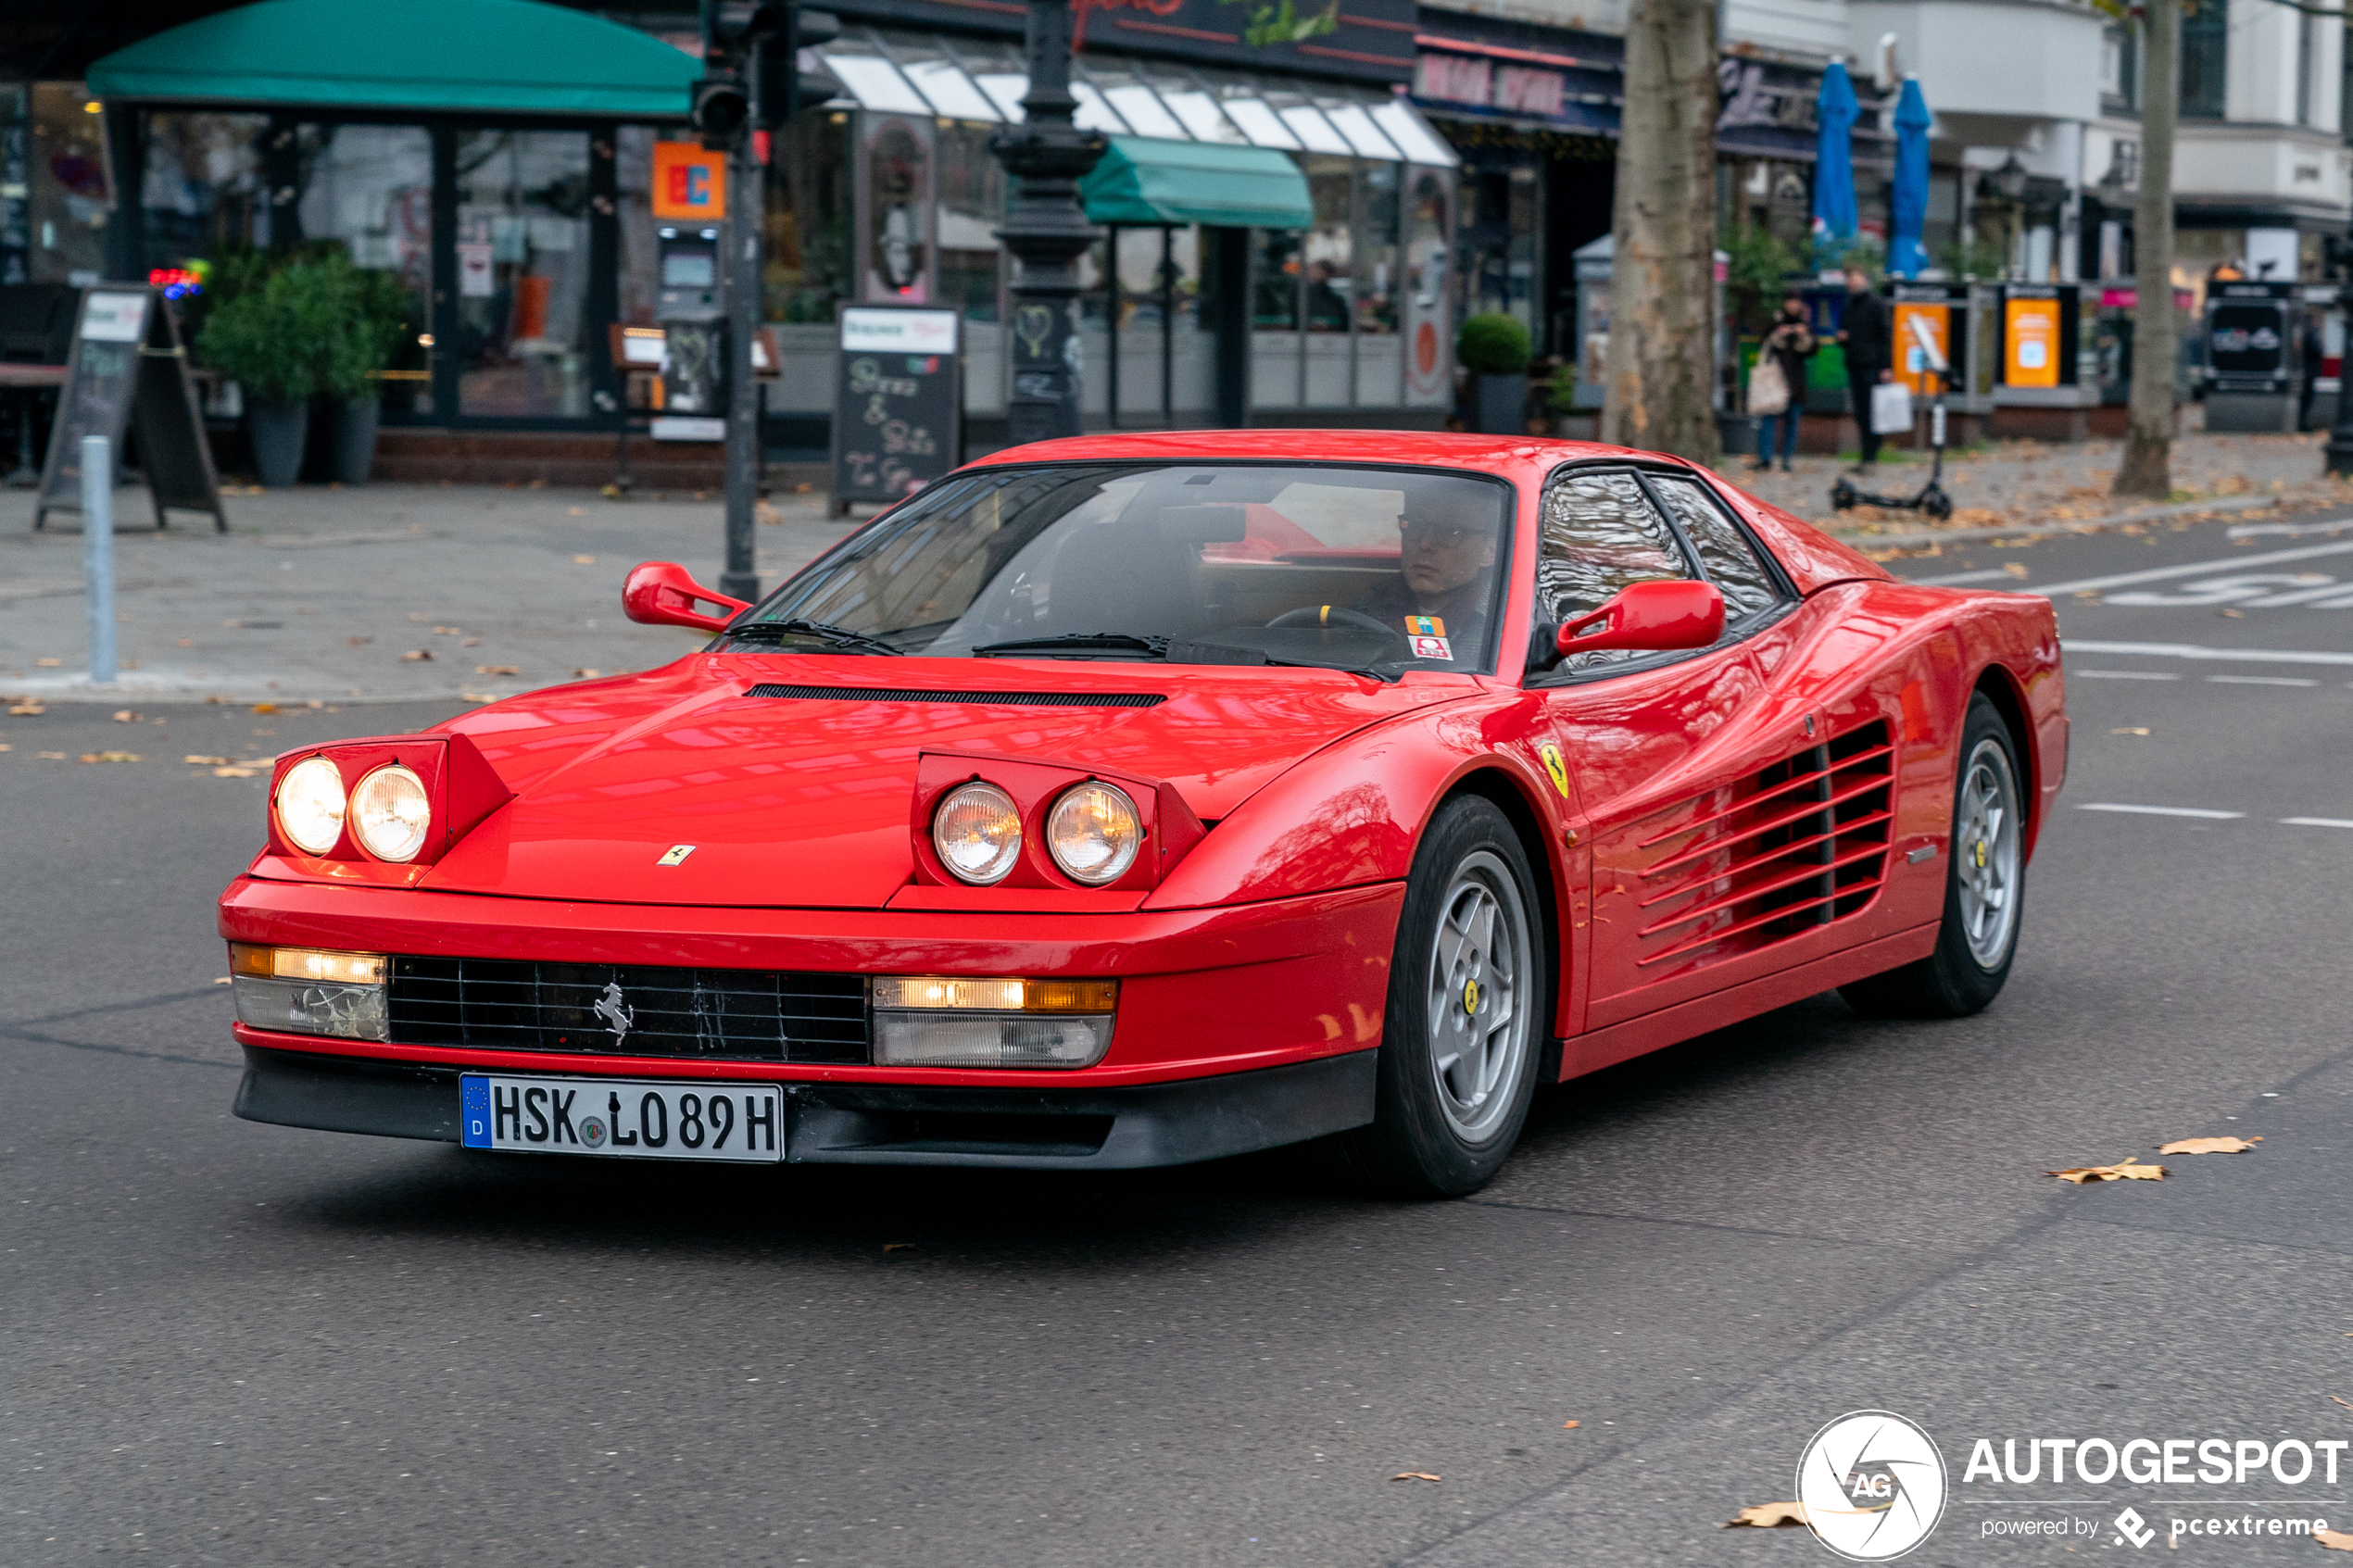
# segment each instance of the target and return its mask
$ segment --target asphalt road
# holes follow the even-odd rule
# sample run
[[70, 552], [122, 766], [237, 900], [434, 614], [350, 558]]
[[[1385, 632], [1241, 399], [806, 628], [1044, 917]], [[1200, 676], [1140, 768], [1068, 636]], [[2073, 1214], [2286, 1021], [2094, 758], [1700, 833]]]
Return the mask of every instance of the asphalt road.
[[[2024, 949], [2007, 994], [1976, 1020], [1874, 1023], [1827, 996], [1541, 1097], [1522, 1149], [1491, 1189], [1468, 1202], [1399, 1206], [1335, 1195], [1282, 1157], [1124, 1177], [673, 1169], [515, 1159], [241, 1123], [211, 898], [258, 840], [262, 788], [177, 761], [425, 723], [433, 705], [290, 712], [158, 707], [132, 724], [63, 705], [0, 727], [0, 1562], [200, 1563], [1459, 1564], [1833, 1562], [1803, 1530], [1719, 1530], [1741, 1507], [1786, 1499], [1807, 1436], [1848, 1410], [1898, 1411], [1935, 1436], [1954, 1484], [1942, 1524], [1908, 1562], [1955, 1564], [2134, 1553], [2108, 1523], [2127, 1502], [2147, 1519], [2322, 1514], [2353, 1530], [2353, 1457], [2335, 1484], [2033, 1486], [1961, 1477], [1977, 1438], [2353, 1438], [2353, 1047], [2346, 954], [2353, 825], [2353, 609], [2247, 602], [2353, 581], [2353, 532], [2231, 541], [2220, 523], [2183, 532], [1959, 549], [1898, 570], [2059, 592], [2076, 726], [2072, 778], [2030, 874]], [[2040, 1174], [2220, 1133], [2264, 1138], [2254, 1154], [2167, 1159], [2169, 1180], [2071, 1187]], [[2232, 1562], [2319, 1559], [2310, 1541], [2194, 1536], [2178, 1549]], [[1989, 1539], [1986, 1522], [2064, 1519], [2093, 1533]], [[110, 749], [146, 760], [91, 767], [39, 756]], [[2069, 583], [2195, 567], [2105, 590]], [[2316, 581], [2210, 586], [2260, 572]]]

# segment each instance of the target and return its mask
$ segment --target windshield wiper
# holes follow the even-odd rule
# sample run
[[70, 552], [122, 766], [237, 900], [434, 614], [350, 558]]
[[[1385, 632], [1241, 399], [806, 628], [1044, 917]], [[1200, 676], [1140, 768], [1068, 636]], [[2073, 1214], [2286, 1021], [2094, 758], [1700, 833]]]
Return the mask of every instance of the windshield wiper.
[[781, 638], [788, 636], [807, 636], [855, 652], [890, 656], [903, 656], [905, 651], [875, 636], [824, 622], [797, 619], [774, 621], [753, 621], [732, 626], [724, 634], [733, 638]]
[[1090, 651], [1140, 652], [1154, 658], [1164, 658], [1171, 639], [1165, 636], [1135, 634], [1116, 632], [1089, 632], [1001, 641], [976, 646], [971, 650], [972, 657], [988, 657], [1035, 651], [1051, 657], [1060, 653], [1083, 653]]

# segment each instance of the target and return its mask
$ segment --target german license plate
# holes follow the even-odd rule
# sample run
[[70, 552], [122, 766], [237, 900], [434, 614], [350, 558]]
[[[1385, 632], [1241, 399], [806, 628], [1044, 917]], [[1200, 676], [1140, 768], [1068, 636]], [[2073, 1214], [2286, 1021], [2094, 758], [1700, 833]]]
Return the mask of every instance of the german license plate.
[[780, 1090], [774, 1085], [467, 1074], [461, 1075], [461, 1144], [470, 1148], [659, 1159], [764, 1162], [781, 1161]]

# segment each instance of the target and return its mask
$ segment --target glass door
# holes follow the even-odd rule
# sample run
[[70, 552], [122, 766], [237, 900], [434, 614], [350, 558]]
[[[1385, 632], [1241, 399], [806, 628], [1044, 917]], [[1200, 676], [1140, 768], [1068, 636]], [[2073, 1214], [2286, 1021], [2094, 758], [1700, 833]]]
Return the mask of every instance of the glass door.
[[458, 370], [458, 410], [462, 416], [519, 419], [585, 419], [591, 415], [588, 302], [590, 261], [590, 136], [586, 131], [460, 130], [455, 133], [455, 298], [450, 334]]

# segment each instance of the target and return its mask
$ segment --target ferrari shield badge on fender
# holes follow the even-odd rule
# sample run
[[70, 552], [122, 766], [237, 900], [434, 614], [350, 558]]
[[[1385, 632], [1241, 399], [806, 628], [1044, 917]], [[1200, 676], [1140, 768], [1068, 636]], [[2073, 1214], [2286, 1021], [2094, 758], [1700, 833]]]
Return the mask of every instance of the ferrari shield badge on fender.
[[1557, 792], [1565, 798], [1568, 796], [1568, 780], [1563, 754], [1556, 744], [1546, 742], [1540, 746], [1539, 754], [1546, 771]]
[[673, 846], [658, 859], [657, 865], [661, 867], [674, 867], [682, 863], [694, 852], [696, 846], [682, 844]]

